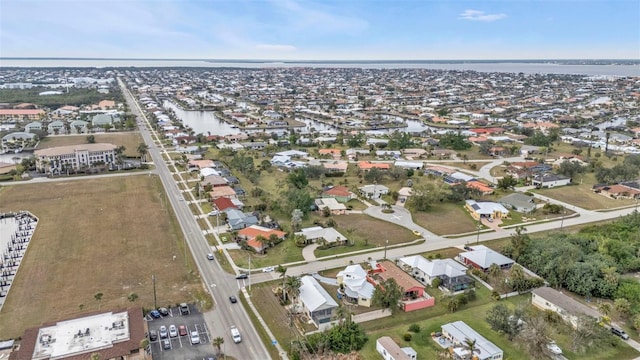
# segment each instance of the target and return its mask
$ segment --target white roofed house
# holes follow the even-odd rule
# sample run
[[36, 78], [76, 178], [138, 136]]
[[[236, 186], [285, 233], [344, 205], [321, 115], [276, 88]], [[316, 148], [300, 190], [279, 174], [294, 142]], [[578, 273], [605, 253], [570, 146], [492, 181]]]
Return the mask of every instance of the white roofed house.
[[337, 281], [341, 288], [340, 293], [348, 301], [357, 305], [367, 307], [371, 307], [371, 301], [375, 288], [373, 284], [369, 282], [367, 272], [358, 264], [348, 266], [337, 274]]
[[304, 312], [311, 321], [319, 328], [322, 324], [329, 323], [333, 316], [334, 311], [338, 307], [337, 303], [325, 289], [312, 277], [307, 275], [301, 278], [301, 285], [299, 289], [300, 293], [298, 299]]
[[477, 202], [473, 200], [465, 200], [465, 207], [476, 221], [483, 218], [492, 219], [501, 219], [505, 218], [509, 215], [509, 211], [501, 204], [493, 202]]
[[329, 210], [332, 215], [342, 215], [346, 214], [347, 209], [345, 204], [339, 202], [334, 198], [320, 198], [314, 200], [316, 205], [320, 211], [324, 211], [325, 207]]
[[[466, 359], [489, 360], [502, 360], [504, 351], [478, 333], [462, 321], [457, 321], [450, 323], [441, 326], [443, 336], [449, 340], [453, 344], [451, 349], [454, 359]], [[471, 355], [465, 345], [466, 339], [475, 340], [475, 349]]]
[[492, 264], [496, 264], [502, 269], [509, 269], [515, 262], [515, 261], [483, 245], [469, 246], [473, 250], [461, 253], [458, 256], [458, 260], [466, 264], [482, 270], [486, 272]]
[[417, 352], [413, 348], [409, 347], [405, 347], [401, 348], [392, 338], [387, 336], [383, 336], [376, 340], [376, 348], [377, 352], [381, 355], [384, 360], [417, 360]]
[[550, 287], [543, 287], [532, 290], [532, 305], [540, 309], [545, 311], [547, 310], [552, 311], [560, 315], [564, 321], [570, 323], [573, 327], [577, 326], [579, 317], [585, 315], [599, 320], [601, 316], [598, 311], [588, 306], [583, 304], [572, 298]]
[[452, 292], [460, 291], [473, 287], [474, 281], [470, 277], [466, 275], [467, 268], [461, 264], [452, 259], [442, 259], [428, 260], [420, 255], [402, 257], [398, 261], [398, 265], [405, 271], [409, 273], [416, 279], [424, 284], [431, 285], [436, 278], [441, 280], [441, 286]]
[[318, 226], [313, 227], [304, 228], [300, 231], [295, 233], [295, 235], [303, 235], [306, 239], [307, 243], [318, 242], [323, 242], [329, 244], [334, 244], [338, 245], [346, 243], [347, 238], [332, 227], [325, 228]]

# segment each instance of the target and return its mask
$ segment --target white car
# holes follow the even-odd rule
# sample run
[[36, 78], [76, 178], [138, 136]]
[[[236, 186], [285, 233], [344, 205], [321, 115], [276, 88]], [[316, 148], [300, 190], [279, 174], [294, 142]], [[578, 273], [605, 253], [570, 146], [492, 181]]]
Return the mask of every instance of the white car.
[[200, 339], [198, 331], [192, 331], [190, 337], [191, 344], [198, 344], [200, 343]]
[[169, 336], [172, 337], [177, 337], [178, 335], [177, 327], [174, 325], [170, 325], [169, 328]]
[[215, 216], [220, 214], [220, 211], [216, 210], [214, 210], [210, 212], [209, 211], [208, 216]]
[[266, 273], [268, 272], [272, 272], [276, 269], [272, 266], [267, 267], [263, 268], [262, 272]]
[[562, 351], [557, 344], [553, 341], [546, 345], [547, 349], [552, 353], [556, 355], [561, 355], [562, 353]]

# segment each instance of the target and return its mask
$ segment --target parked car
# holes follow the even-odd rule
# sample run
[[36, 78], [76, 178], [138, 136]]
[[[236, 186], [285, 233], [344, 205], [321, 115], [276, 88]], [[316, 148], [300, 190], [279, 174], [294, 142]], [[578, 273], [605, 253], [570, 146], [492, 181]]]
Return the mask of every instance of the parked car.
[[550, 341], [546, 346], [548, 350], [552, 353], [556, 355], [561, 355], [562, 353], [562, 351], [560, 347], [553, 341]]
[[232, 295], [232, 296], [229, 297], [230, 302], [233, 303], [237, 303], [237, 299], [236, 297]]
[[188, 315], [190, 312], [189, 307], [187, 303], [181, 303], [179, 306], [181, 315]]
[[210, 260], [214, 260], [215, 258], [213, 253], [208, 253], [207, 255], [207, 259]]
[[267, 267], [263, 268], [262, 272], [263, 271], [264, 273], [271, 272], [272, 272], [276, 269], [272, 266]]
[[191, 334], [190, 338], [191, 344], [199, 344], [200, 342], [199, 334], [198, 331], [192, 331]]
[[163, 339], [163, 349], [168, 350], [172, 349], [171, 348], [171, 341], [170, 343], [169, 339], [165, 339], [164, 341]]
[[415, 230], [412, 231], [415, 236], [422, 236], [422, 235], [419, 231]]
[[176, 326], [172, 324], [172, 325], [169, 326], [169, 336], [172, 337], [177, 337], [178, 335], [177, 329]]
[[159, 328], [159, 334], [161, 339], [167, 338], [168, 336], [168, 332], [166, 326], [165, 327], [164, 325]]
[[611, 332], [615, 335], [616, 335], [625, 340], [629, 339], [629, 337], [627, 333], [623, 330], [617, 327], [613, 326], [611, 328]]
[[179, 335], [182, 336], [186, 336], [188, 333], [185, 325], [180, 325], [178, 328]]
[[159, 313], [157, 310], [151, 310], [149, 314], [152, 318], [156, 318], [156, 319], [161, 317], [160, 311]]
[[150, 330], [149, 333], [149, 339], [150, 341], [154, 341], [158, 339], [158, 334], [156, 330]]
[[220, 214], [220, 211], [218, 210], [214, 210], [210, 212], [209, 211], [208, 216], [215, 216]]
[[167, 308], [161, 307], [162, 308], [158, 308], [158, 312], [163, 316], [168, 316], [169, 314], [169, 310]]

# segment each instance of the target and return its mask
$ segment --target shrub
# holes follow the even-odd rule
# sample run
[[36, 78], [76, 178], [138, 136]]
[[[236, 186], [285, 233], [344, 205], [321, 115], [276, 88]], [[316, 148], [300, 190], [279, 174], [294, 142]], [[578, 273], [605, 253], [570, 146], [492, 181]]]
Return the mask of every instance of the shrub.
[[419, 333], [420, 331], [420, 326], [417, 324], [412, 324], [411, 326], [410, 324], [409, 331], [415, 333]]
[[470, 302], [475, 300], [477, 296], [476, 295], [475, 289], [466, 289], [464, 292], [465, 295], [468, 301]]
[[493, 292], [492, 290], [491, 297], [492, 299], [498, 301], [500, 300], [500, 295], [498, 291], [494, 290]]
[[408, 342], [411, 341], [412, 337], [412, 334], [410, 333], [406, 333], [403, 335], [403, 339]]

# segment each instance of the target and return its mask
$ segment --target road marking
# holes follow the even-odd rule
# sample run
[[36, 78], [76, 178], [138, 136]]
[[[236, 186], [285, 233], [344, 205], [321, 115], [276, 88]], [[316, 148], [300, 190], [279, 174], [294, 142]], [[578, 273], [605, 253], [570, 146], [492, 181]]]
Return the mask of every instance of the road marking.
[[401, 217], [396, 215], [392, 215], [392, 219], [393, 218], [397, 220], [400, 220], [401, 218]]

